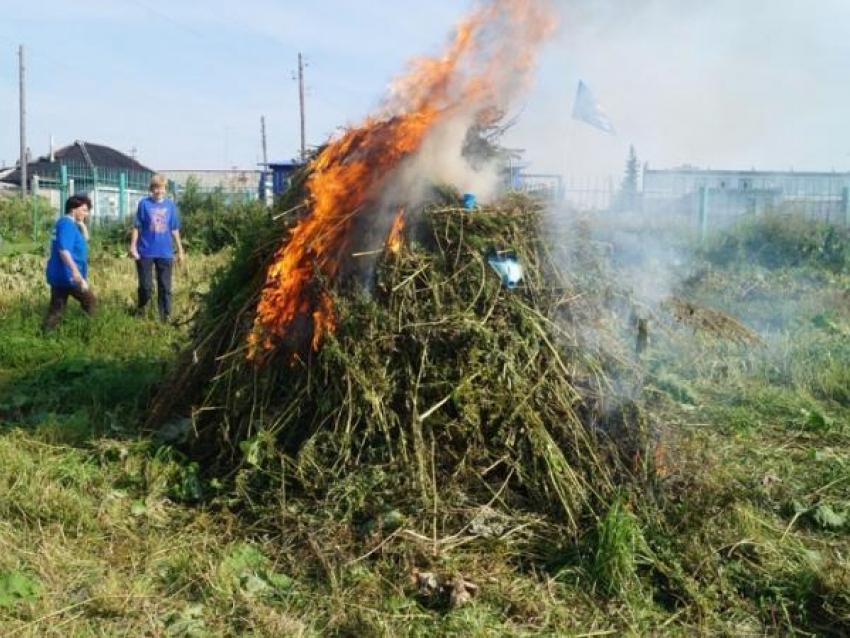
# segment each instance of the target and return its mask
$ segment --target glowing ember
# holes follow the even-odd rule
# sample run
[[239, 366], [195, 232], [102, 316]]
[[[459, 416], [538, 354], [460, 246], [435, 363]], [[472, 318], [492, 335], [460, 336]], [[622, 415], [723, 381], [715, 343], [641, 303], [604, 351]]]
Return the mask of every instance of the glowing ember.
[[308, 338], [292, 328], [309, 317], [312, 348], [319, 349], [323, 336], [335, 329], [334, 305], [328, 290], [320, 289], [316, 275], [326, 285], [334, 280], [339, 271], [341, 259], [351, 241], [351, 228], [356, 217], [375, 211], [374, 200], [403, 160], [418, 151], [433, 126], [464, 115], [472, 122], [486, 122], [503, 109], [510, 94], [523, 90], [538, 48], [555, 26], [549, 0], [490, 0], [458, 25], [456, 37], [441, 57], [412, 61], [410, 73], [395, 83], [385, 109], [330, 143], [313, 162], [307, 186], [309, 214], [290, 231], [290, 237], [273, 257], [248, 341], [249, 358], [256, 359], [264, 352], [272, 350], [280, 340], [287, 338], [296, 346]]
[[389, 234], [386, 244], [386, 251], [388, 254], [397, 255], [400, 253], [403, 243], [403, 239], [402, 234], [405, 226], [404, 219], [404, 207], [399, 207]]

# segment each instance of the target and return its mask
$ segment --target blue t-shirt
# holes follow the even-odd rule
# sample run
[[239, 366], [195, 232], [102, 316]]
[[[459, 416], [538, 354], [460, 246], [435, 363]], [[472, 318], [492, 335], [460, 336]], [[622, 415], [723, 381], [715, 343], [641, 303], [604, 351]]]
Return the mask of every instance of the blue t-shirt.
[[173, 201], [168, 199], [158, 202], [149, 196], [141, 200], [138, 206], [134, 225], [139, 231], [139, 237], [137, 243], [137, 252], [141, 258], [173, 258], [172, 237], [172, 231], [180, 229], [180, 223], [177, 208]]
[[54, 228], [51, 243], [51, 251], [46, 270], [46, 278], [49, 285], [59, 287], [72, 287], [76, 285], [72, 277], [72, 270], [60, 259], [59, 250], [68, 250], [83, 279], [87, 279], [87, 243], [76, 223], [72, 217], [66, 215], [58, 220]]

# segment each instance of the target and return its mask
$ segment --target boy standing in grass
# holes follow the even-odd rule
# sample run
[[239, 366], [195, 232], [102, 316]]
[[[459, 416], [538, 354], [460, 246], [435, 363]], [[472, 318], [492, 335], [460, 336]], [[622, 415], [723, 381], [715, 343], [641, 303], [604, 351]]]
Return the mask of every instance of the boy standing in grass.
[[163, 176], [155, 174], [150, 183], [150, 196], [139, 202], [130, 241], [129, 252], [136, 262], [138, 281], [138, 295], [137, 316], [141, 316], [146, 305], [151, 298], [152, 288], [152, 276], [155, 269], [156, 275], [159, 318], [164, 323], [169, 320], [171, 312], [172, 269], [174, 259], [173, 244], [176, 244], [178, 265], [183, 263], [185, 256], [181, 241], [179, 216], [176, 206], [172, 200], [166, 199], [167, 183]]
[[75, 298], [88, 315], [95, 315], [97, 300], [90, 288], [87, 280], [88, 262], [88, 232], [85, 223], [91, 208], [91, 201], [86, 195], [74, 195], [65, 202], [65, 215], [56, 222], [51, 241], [51, 251], [46, 270], [46, 279], [52, 291], [47, 315], [44, 322], [45, 332], [56, 326], [65, 310], [69, 296]]

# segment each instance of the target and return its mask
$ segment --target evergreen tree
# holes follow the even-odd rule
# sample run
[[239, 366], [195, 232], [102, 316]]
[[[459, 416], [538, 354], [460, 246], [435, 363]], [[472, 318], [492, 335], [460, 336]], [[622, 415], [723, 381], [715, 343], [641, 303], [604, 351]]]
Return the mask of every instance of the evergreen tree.
[[626, 163], [626, 167], [622, 187], [622, 191], [626, 194], [635, 195], [638, 191], [638, 184], [640, 168], [634, 145], [630, 145], [629, 156]]
[[635, 150], [634, 145], [630, 145], [629, 156], [627, 160], [623, 179], [619, 195], [615, 201], [618, 209], [622, 212], [635, 211], [639, 204], [639, 199], [638, 186], [640, 171], [639, 161]]

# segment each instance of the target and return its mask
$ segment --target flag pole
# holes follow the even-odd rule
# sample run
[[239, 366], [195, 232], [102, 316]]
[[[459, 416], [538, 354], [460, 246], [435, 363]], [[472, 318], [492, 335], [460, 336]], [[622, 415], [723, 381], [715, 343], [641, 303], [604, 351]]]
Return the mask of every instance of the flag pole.
[[567, 185], [569, 181], [571, 168], [571, 161], [573, 157], [573, 147], [575, 135], [575, 130], [576, 124], [572, 115], [570, 115], [567, 124], [567, 130], [565, 144], [565, 148], [563, 160], [564, 174], [563, 185], [564, 191], [562, 197], [566, 202], [566, 195]]

